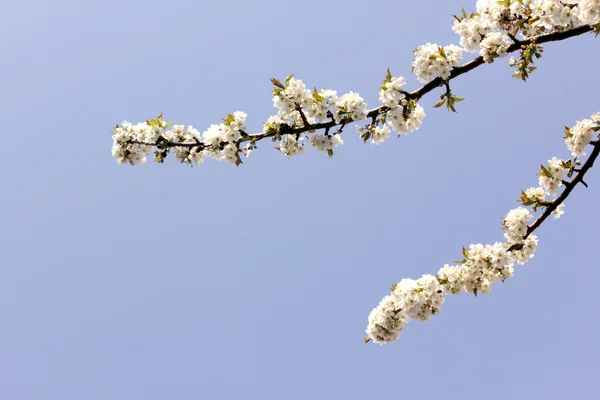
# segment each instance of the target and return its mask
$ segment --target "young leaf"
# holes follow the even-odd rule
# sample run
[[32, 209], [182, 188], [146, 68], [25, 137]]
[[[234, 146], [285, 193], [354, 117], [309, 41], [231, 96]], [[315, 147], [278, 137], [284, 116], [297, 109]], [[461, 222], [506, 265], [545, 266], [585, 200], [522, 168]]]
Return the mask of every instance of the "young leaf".
[[285, 84], [286, 88], [288, 86], [290, 81], [295, 74], [296, 73], [294, 73], [290, 74], [287, 78], [286, 76]]
[[276, 87], [281, 89], [285, 89], [285, 87], [280, 81], [275, 78], [271, 78], [271, 83]]

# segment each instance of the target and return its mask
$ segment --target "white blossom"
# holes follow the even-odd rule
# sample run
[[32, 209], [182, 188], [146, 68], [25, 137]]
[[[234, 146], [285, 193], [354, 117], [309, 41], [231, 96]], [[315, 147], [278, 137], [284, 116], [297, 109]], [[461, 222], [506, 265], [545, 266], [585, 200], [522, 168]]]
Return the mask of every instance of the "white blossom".
[[471, 18], [465, 18], [460, 21], [455, 20], [453, 24], [453, 31], [457, 33], [460, 37], [460, 44], [467, 52], [476, 52], [479, 48], [479, 44], [486, 34], [492, 31], [493, 27], [488, 18], [482, 18], [477, 15]]
[[380, 344], [391, 343], [398, 339], [408, 321], [402, 312], [399, 303], [399, 299], [394, 295], [386, 295], [381, 301], [377, 307], [371, 311], [368, 320], [368, 326], [366, 332], [369, 338], [375, 343]]
[[539, 174], [539, 184], [547, 193], [551, 195], [555, 195], [560, 187], [564, 184], [562, 183], [565, 173], [565, 168], [562, 166], [563, 160], [562, 160], [555, 157], [548, 161], [548, 165], [545, 170], [551, 175], [549, 176], [543, 172]]
[[333, 115], [336, 124], [340, 123], [342, 119], [347, 118], [356, 121], [365, 119], [367, 115], [367, 105], [358, 93], [350, 92], [338, 98], [335, 104], [335, 109]]
[[561, 0], [533, 0], [529, 6], [531, 10], [530, 16], [534, 21], [532, 26], [540, 27], [544, 30], [550, 31], [558, 29], [564, 29], [573, 27], [579, 23], [578, 14], [579, 16], [579, 10], [577, 6], [572, 6], [578, 2], [576, 2]]
[[338, 100], [337, 92], [332, 90], [322, 89], [318, 94], [318, 96], [313, 95], [311, 98], [310, 105], [306, 110], [306, 117], [316, 122], [320, 122], [327, 119], [327, 113], [331, 108]]
[[570, 128], [567, 132], [566, 143], [567, 147], [572, 153], [573, 157], [580, 157], [586, 154], [585, 152], [585, 148], [590, 142], [595, 131], [594, 129], [599, 125], [589, 118], [576, 123], [574, 127]]
[[507, 55], [507, 51], [511, 44], [509, 37], [498, 32], [492, 32], [483, 39], [480, 44], [480, 54], [483, 58], [485, 62], [492, 63], [494, 59], [499, 57], [503, 57]]
[[426, 115], [423, 108], [418, 103], [405, 119], [403, 111], [403, 107], [399, 107], [389, 110], [386, 117], [387, 124], [391, 130], [398, 132], [400, 134], [406, 134], [419, 129], [422, 122]]
[[372, 139], [371, 143], [379, 145], [380, 144], [384, 141], [388, 139], [390, 135], [390, 129], [386, 126], [381, 127], [377, 126], [372, 129], [371, 134]]
[[393, 77], [391, 80], [384, 82], [379, 92], [379, 98], [382, 103], [387, 106], [391, 108], [397, 107], [400, 101], [402, 88], [406, 83], [405, 78], [401, 77]]
[[415, 51], [415, 57], [412, 63], [413, 71], [420, 82], [425, 83], [439, 77], [445, 80], [449, 78], [452, 67], [457, 66], [462, 57], [463, 49], [455, 45], [451, 45], [443, 47], [438, 46], [437, 44], [428, 43], [419, 47]]
[[276, 108], [278, 108], [278, 114], [282, 119], [287, 120], [294, 117], [294, 113], [297, 107], [304, 108], [308, 106], [311, 98], [311, 92], [302, 81], [291, 77], [286, 87], [273, 97], [273, 103]]
[[533, 257], [536, 249], [537, 249], [538, 240], [536, 235], [530, 235], [522, 244], [522, 249], [518, 250], [512, 250], [511, 254], [517, 262], [518, 264], [523, 265]]
[[532, 187], [525, 191], [525, 195], [529, 198], [535, 201], [542, 202], [546, 201], [545, 193], [546, 195], [546, 193], [543, 188], [539, 187], [534, 188]]
[[503, 229], [506, 230], [505, 236], [509, 244], [517, 244], [522, 243], [524, 237], [527, 232], [529, 222], [533, 217], [527, 208], [520, 207], [510, 210], [509, 212], [503, 221]]
[[458, 294], [465, 290], [465, 286], [463, 274], [464, 268], [461, 266], [453, 266], [446, 264], [437, 273], [438, 280], [442, 282], [441, 286], [444, 294]]
[[559, 219], [564, 213], [564, 203], [563, 203], [559, 205], [552, 213], [554, 219]]
[[288, 135], [281, 139], [279, 147], [277, 149], [283, 153], [289, 158], [290, 158], [294, 155], [301, 153], [305, 150], [304, 144], [300, 141], [298, 141], [294, 135]]
[[600, 23], [600, 0], [582, 0], [578, 2], [579, 13], [578, 17], [580, 21], [584, 24], [594, 25]]
[[428, 321], [431, 317], [439, 312], [445, 299], [440, 286], [436, 277], [431, 275], [424, 275], [416, 281], [409, 279], [402, 279], [396, 286], [393, 293], [399, 299], [398, 303], [404, 314], [408, 319], [415, 319], [424, 322]]
[[339, 134], [330, 135], [326, 135], [312, 134], [309, 139], [309, 144], [317, 150], [323, 152], [327, 152], [332, 150], [338, 146], [344, 143]]

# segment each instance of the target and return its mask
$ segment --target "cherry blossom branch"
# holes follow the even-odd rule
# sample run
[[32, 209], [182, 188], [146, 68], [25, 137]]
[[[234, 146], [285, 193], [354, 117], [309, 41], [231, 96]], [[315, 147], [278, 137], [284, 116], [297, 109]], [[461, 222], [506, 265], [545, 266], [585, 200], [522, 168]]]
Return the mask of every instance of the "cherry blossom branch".
[[[537, 237], [533, 234], [552, 214], [556, 219], [563, 214], [564, 202], [579, 183], [586, 185], [583, 179], [600, 154], [600, 112], [588, 119], [579, 121], [571, 128], [565, 128], [565, 142], [573, 157], [568, 160], [550, 159], [547, 166], [542, 165], [539, 175], [539, 187], [527, 189], [521, 193], [521, 207], [510, 210], [503, 220], [502, 228], [506, 242], [492, 245], [471, 244], [468, 248], [463, 248], [463, 260], [455, 262], [459, 265], [444, 265], [436, 275], [424, 275], [417, 280], [403, 279], [392, 287], [391, 294], [385, 296], [369, 316], [369, 324], [366, 331], [369, 336], [364, 341], [385, 344], [397, 340], [408, 322], [413, 319], [425, 322], [440, 311], [446, 295], [466, 292], [476, 296], [480, 293], [488, 294], [494, 281], [504, 281], [513, 276], [514, 263], [523, 264], [533, 257], [537, 246]], [[546, 208], [532, 224], [528, 223], [533, 217], [527, 206], [535, 212], [540, 207]], [[585, 149], [587, 145], [592, 145], [592, 151], [582, 166], [580, 158], [586, 154]], [[565, 174], [572, 179], [568, 182], [564, 178]], [[560, 187], [563, 187], [562, 193], [557, 194]], [[547, 196], [555, 199], [550, 201]]]
[[[380, 98], [385, 104], [368, 111], [361, 97], [351, 92], [338, 99], [336, 92], [324, 90], [312, 92], [312, 97], [308, 98], [303, 83], [289, 76], [285, 81], [285, 85], [276, 79], [270, 79], [274, 85], [275, 101], [286, 103], [290, 111], [286, 118], [270, 117], [262, 133], [248, 134], [245, 130], [245, 113], [239, 111], [226, 117], [222, 125], [214, 125], [201, 135], [195, 129], [184, 133], [182, 125], [176, 125], [177, 130], [165, 131], [170, 123], [162, 120], [162, 115], [157, 118], [135, 126], [124, 122], [122, 129], [118, 124], [113, 135], [113, 153], [120, 163], [128, 162], [132, 165], [145, 162], [145, 155], [155, 148], [155, 161], [161, 163], [173, 148], [180, 161], [191, 164], [201, 162], [204, 156], [228, 160], [238, 165], [242, 163], [240, 152], [248, 156], [257, 146], [257, 142], [269, 138], [282, 141], [278, 149], [289, 157], [304, 149], [300, 142], [305, 133], [325, 130], [324, 136], [312, 135], [310, 144], [319, 150], [324, 151], [331, 157], [335, 147], [343, 142], [340, 137], [343, 129], [348, 123], [371, 119], [371, 123], [362, 128], [357, 127], [365, 142], [372, 138], [374, 143], [380, 143], [390, 136], [390, 128], [402, 134], [418, 129], [425, 114], [417, 101], [438, 87], [445, 86], [446, 90], [435, 107], [445, 106], [455, 112], [454, 104], [465, 99], [453, 95], [449, 85], [452, 80], [486, 63], [490, 63], [502, 52], [499, 48], [487, 49], [484, 54], [463, 65], [457, 65], [463, 50], [453, 45], [444, 47], [428, 44], [416, 50], [423, 52], [420, 62], [428, 63], [440, 58], [447, 69], [436, 76], [418, 75], [419, 79], [429, 81], [414, 92], [403, 91], [404, 77], [393, 78], [389, 70], [380, 91]], [[565, 40], [598, 29], [589, 24], [569, 29], [535, 36], [506, 45], [505, 54], [521, 50], [521, 61], [511, 60], [511, 65], [517, 66], [517, 76], [525, 80], [534, 69], [533, 58], [541, 57], [541, 43]], [[340, 127], [331, 135], [330, 129]], [[335, 113], [328, 109], [334, 105]], [[426, 71], [432, 66], [424, 65]], [[415, 59], [413, 67], [419, 62]], [[321, 118], [314, 120], [320, 114]]]
[[[283, 83], [273, 78], [273, 102], [279, 113], [269, 117], [260, 133], [248, 134], [245, 126], [246, 113], [237, 111], [201, 133], [191, 126], [175, 125], [168, 131], [169, 123], [161, 117], [134, 125], [125, 121], [113, 131], [113, 154], [119, 163], [142, 164], [154, 149], [154, 161], [162, 163], [171, 150], [180, 162], [192, 165], [201, 163], [205, 157], [241, 164], [240, 153], [247, 157], [257, 146], [257, 141], [269, 138], [280, 143], [277, 149], [289, 157], [304, 150], [306, 143], [332, 157], [334, 148], [343, 143], [340, 135], [348, 123], [371, 119], [364, 127], [357, 126], [361, 139], [378, 144], [387, 139], [393, 130], [400, 135], [419, 129], [425, 114], [418, 101], [437, 87], [446, 87], [436, 107], [444, 106], [455, 112], [454, 104], [465, 99], [453, 95], [450, 85], [452, 80], [498, 58], [519, 51], [518, 59], [512, 56], [508, 64], [515, 69], [512, 76], [525, 81], [536, 68], [534, 61], [542, 56], [544, 43], [560, 41], [591, 32], [600, 33], [600, 0], [541, 0], [534, 2], [515, 0], [477, 0], [477, 12], [456, 17], [452, 28], [460, 37], [460, 45], [440, 46], [430, 43], [417, 47], [411, 69], [423, 86], [410, 93], [403, 89], [406, 82], [403, 77], [393, 77], [389, 69], [379, 91], [379, 99], [383, 105], [370, 110], [360, 95], [350, 92], [340, 96], [333, 90], [310, 91], [301, 80], [288, 76]], [[592, 140], [592, 136], [600, 131], [600, 112], [566, 130], [566, 144], [574, 158], [567, 161], [554, 158], [541, 168], [538, 187], [521, 192], [521, 206], [509, 211], [502, 224], [506, 241], [492, 245], [472, 244], [463, 250], [464, 259], [453, 265], [445, 265], [434, 275], [424, 275], [417, 280], [404, 279], [392, 286], [392, 290], [370, 314], [366, 340], [381, 344], [393, 342], [399, 337], [407, 322], [413, 319], [425, 321], [440, 311], [446, 295], [464, 292], [471, 294], [488, 293], [493, 283], [513, 277], [513, 264], [523, 264], [532, 258], [537, 247], [537, 238], [533, 233], [551, 214], [556, 218], [563, 214], [563, 203], [578, 183], [588, 187], [583, 178], [600, 154], [600, 139]], [[479, 56], [463, 65], [459, 64], [464, 52], [479, 52]], [[588, 144], [594, 147], [583, 166], [579, 160]], [[530, 224], [533, 216], [527, 206], [535, 213], [540, 207], [545, 209], [534, 223]], [[566, 182], [564, 175], [574, 179]]]
[[[282, 135], [296, 135], [311, 131], [325, 129], [330, 129], [338, 126], [360, 121], [350, 118], [344, 118], [338, 123], [332, 118], [330, 121], [312, 124], [307, 121], [304, 113], [298, 105], [297, 107], [303, 122], [303, 126], [297, 127], [284, 126], [279, 131], [273, 132], [264, 132], [248, 134], [240, 139], [238, 143], [253, 142]], [[451, 68], [449, 78], [445, 80], [439, 77], [432, 80], [418, 89], [412, 92], [404, 92], [407, 99], [417, 101], [438, 87], [448, 85], [450, 81], [473, 70], [482, 65], [486, 64], [482, 55], [461, 66], [456, 66]], [[586, 25], [560, 32], [555, 32], [523, 40], [510, 46], [506, 53], [512, 53], [520, 49], [524, 46], [534, 43], [541, 44], [549, 42], [560, 41], [588, 33], [594, 30], [593, 26]], [[384, 105], [367, 111], [366, 117], [360, 120], [375, 119], [390, 110], [390, 107]], [[184, 147], [189, 148], [198, 147], [202, 150], [207, 147], [191, 143], [176, 143], [165, 141], [163, 146], [172, 147]], [[154, 144], [136, 141], [131, 141], [131, 143], [148, 145]]]
[[587, 187], [583, 179], [588, 170], [593, 167], [595, 161], [600, 153], [600, 143], [597, 141], [593, 141], [589, 143], [594, 147], [588, 158], [581, 168], [577, 170], [575, 177], [569, 182], [564, 183], [565, 187], [561, 194], [545, 208], [544, 212], [540, 215], [536, 221], [528, 227], [526, 235], [524, 237], [525, 239], [531, 235], [536, 229], [540, 227], [545, 220], [566, 200], [577, 184], [582, 183]]
[[[310, 91], [302, 81], [290, 75], [282, 82], [272, 77], [273, 101], [278, 113], [268, 118], [261, 132], [249, 135], [246, 131], [246, 113], [239, 111], [227, 115], [222, 124], [214, 125], [201, 133], [190, 126], [174, 125], [171, 130], [167, 130], [170, 123], [159, 118], [134, 125], [124, 121], [122, 126], [117, 125], [113, 133], [113, 154], [119, 163], [140, 164], [146, 162], [146, 156], [154, 150], [156, 162], [162, 163], [172, 149], [180, 162], [192, 165], [201, 163], [205, 157], [242, 164], [241, 154], [248, 156], [262, 139], [280, 140], [277, 149], [289, 157], [304, 150], [306, 142], [316, 149], [327, 153], [331, 158], [334, 148], [343, 143], [340, 133], [347, 124], [371, 119], [371, 122], [356, 127], [362, 139], [378, 144], [387, 139], [393, 130], [402, 136], [418, 129], [426, 114], [418, 101], [439, 86], [445, 86], [446, 90], [434, 107], [446, 106], [450, 111], [456, 111], [455, 104], [465, 99], [453, 95], [450, 85], [452, 80], [484, 64], [519, 50], [520, 56], [510, 58], [509, 66], [515, 67], [513, 77], [526, 80], [536, 68], [534, 60], [542, 56], [544, 43], [564, 40], [590, 32], [600, 33], [600, 0], [540, 0], [536, 2], [477, 0], [477, 11], [469, 16], [463, 9], [461, 17], [456, 16], [452, 28], [460, 37], [460, 45], [440, 46], [430, 43], [417, 47], [411, 70], [424, 85], [411, 93], [402, 89], [406, 82], [403, 77], [393, 77], [389, 69], [379, 91], [380, 106], [369, 111], [362, 97], [352, 91], [339, 97], [336, 91], [326, 89]], [[479, 56], [460, 66], [464, 52], [479, 52]]]
[[[590, 32], [594, 30], [593, 26], [586, 25], [559, 32], [554, 32], [519, 41], [511, 45], [505, 52], [509, 54], [522, 49], [522, 47], [532, 44], [540, 44], [564, 40]], [[449, 78], [446, 81], [450, 81], [486, 63], [483, 57], [480, 56], [461, 66], [452, 67]], [[444, 84], [444, 80], [438, 77], [424, 85], [420, 88], [412, 92], [408, 93], [407, 97], [418, 100], [431, 91]]]

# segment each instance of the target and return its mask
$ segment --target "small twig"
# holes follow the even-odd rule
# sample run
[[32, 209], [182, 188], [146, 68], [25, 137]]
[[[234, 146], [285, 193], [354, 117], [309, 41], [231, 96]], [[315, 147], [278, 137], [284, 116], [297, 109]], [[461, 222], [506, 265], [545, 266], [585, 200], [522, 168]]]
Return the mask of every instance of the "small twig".
[[[561, 194], [552, 202], [550, 204], [533, 224], [529, 226], [526, 233], [523, 238], [524, 240], [528, 238], [566, 199], [578, 183], [583, 183], [587, 188], [587, 184], [582, 180], [587, 172], [593, 165], [600, 153], [600, 145], [596, 142], [591, 142], [594, 147], [590, 155], [574, 178], [569, 182], [563, 181], [565, 188]], [[518, 245], [509, 246], [508, 251], [522, 249], [522, 244]]]
[[299, 112], [301, 119], [303, 123], [303, 128], [307, 128], [311, 126], [310, 125], [304, 112], [300, 105], [296, 104], [296, 108], [294, 109]]
[[521, 41], [516, 38], [513, 34], [509, 33], [507, 33], [507, 35], [514, 43], [515, 44], [521, 45]]

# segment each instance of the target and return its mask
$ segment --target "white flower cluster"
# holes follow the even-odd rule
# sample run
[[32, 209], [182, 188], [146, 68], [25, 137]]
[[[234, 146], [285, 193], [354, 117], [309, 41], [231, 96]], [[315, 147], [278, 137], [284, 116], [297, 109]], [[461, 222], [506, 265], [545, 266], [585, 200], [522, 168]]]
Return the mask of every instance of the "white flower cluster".
[[[495, 29], [494, 19], [481, 17], [479, 15], [475, 15], [469, 19], [465, 14], [462, 18], [454, 21], [452, 30], [460, 36], [460, 44], [467, 52], [476, 52], [479, 48], [480, 43], [486, 35]], [[478, 3], [478, 9], [479, 7], [479, 1]]]
[[[170, 130], [161, 117], [134, 125], [125, 121], [114, 129], [112, 153], [119, 163], [135, 165], [145, 163], [146, 157], [154, 151], [155, 161], [162, 162], [171, 151], [183, 163], [194, 165], [201, 163], [207, 157], [241, 164], [240, 153], [248, 157], [257, 146], [256, 142], [267, 137], [281, 141], [276, 148], [289, 157], [302, 152], [307, 142], [312, 146], [331, 155], [334, 148], [343, 143], [339, 134], [347, 123], [366, 119], [369, 112], [365, 101], [359, 94], [352, 92], [340, 96], [333, 90], [309, 90], [302, 80], [294, 78], [293, 74], [286, 78], [285, 83], [272, 79], [274, 87], [273, 105], [279, 110], [265, 122], [263, 133], [251, 137], [245, 133], [246, 114], [241, 111], [228, 115], [223, 123], [212, 125], [202, 133], [190, 126], [176, 125]], [[447, 81], [463, 57], [463, 51], [476, 52], [488, 63], [499, 57], [504, 57], [519, 35], [526, 38], [536, 35], [568, 29], [586, 24], [593, 25], [596, 32], [600, 25], [600, 0], [477, 0], [476, 6], [477, 12], [468, 16], [464, 10], [454, 23], [453, 30], [459, 34], [461, 47], [454, 45], [440, 46], [431, 42], [416, 48], [412, 68], [420, 83], [426, 83], [438, 78]], [[364, 128], [358, 128], [362, 138], [378, 145], [388, 138], [392, 130], [405, 135], [419, 128], [425, 116], [424, 110], [417, 102], [424, 93], [417, 91], [411, 94], [402, 90], [407, 81], [402, 77], [392, 77], [389, 71], [379, 91], [379, 99], [385, 107], [374, 110], [371, 115], [373, 122]], [[568, 132], [567, 145], [575, 157], [585, 155], [584, 148], [598, 128], [598, 120], [582, 120]], [[512, 75], [523, 80], [536, 68], [532, 58], [540, 58], [543, 51], [542, 46], [533, 43], [522, 47], [520, 59], [511, 58], [509, 64], [517, 69]], [[566, 168], [559, 159], [556, 163], [551, 160], [545, 174], [540, 175], [540, 186], [549, 193], [555, 193], [560, 186]], [[454, 112], [454, 103], [465, 100], [452, 95], [447, 84], [447, 91], [435, 108], [444, 104]], [[315, 130], [331, 127], [331, 122], [342, 127], [334, 134], [315, 135]]]
[[374, 126], [370, 124], [364, 127], [356, 125], [355, 128], [356, 130], [366, 142], [367, 140], [371, 139], [371, 143], [378, 145], [382, 143], [389, 138], [391, 132], [390, 128], [386, 125], [382, 126]]
[[373, 128], [372, 133], [372, 143], [377, 145], [388, 139], [390, 134], [390, 130], [391, 129], [386, 126], [382, 126], [384, 127], [377, 127]]
[[[119, 164], [124, 164], [128, 163], [132, 165], [142, 164], [146, 162], [146, 156], [152, 152], [153, 148], [152, 144], [160, 137], [164, 129], [162, 126], [152, 126], [144, 122], [134, 125], [124, 120], [120, 126], [116, 126], [113, 132], [113, 137], [112, 156], [116, 158]], [[142, 143], [148, 143], [151, 145], [145, 145]]]
[[384, 114], [382, 121], [386, 122], [381, 126], [368, 125], [364, 128], [357, 127], [357, 131], [362, 134], [361, 137], [365, 138], [365, 132], [368, 132], [368, 137], [372, 138], [372, 143], [377, 144], [381, 143], [389, 137], [391, 130], [396, 131], [400, 135], [409, 133], [420, 128], [421, 123], [425, 117], [425, 113], [422, 107], [415, 102], [409, 102], [406, 97], [407, 93], [402, 90], [406, 82], [403, 76], [393, 77], [388, 69], [386, 78], [383, 82], [379, 92], [379, 97], [384, 106], [390, 108]]
[[401, 99], [403, 86], [406, 84], [404, 77], [390, 77], [390, 78], [384, 81], [380, 89], [379, 94], [379, 98], [382, 103], [387, 107], [394, 108], [398, 106]]
[[510, 210], [509, 212], [503, 221], [503, 229], [506, 230], [505, 237], [509, 244], [520, 244], [523, 242], [523, 238], [527, 232], [529, 222], [533, 217], [527, 208], [520, 207]]
[[[303, 127], [307, 124], [314, 124], [332, 118], [336, 124], [340, 124], [343, 120], [356, 121], [365, 119], [368, 112], [367, 105], [358, 93], [350, 92], [339, 97], [336, 91], [324, 89], [318, 92], [315, 90], [311, 93], [302, 81], [289, 76], [284, 84], [274, 79], [272, 81], [275, 87], [274, 92], [273, 103], [278, 109], [278, 114], [269, 118], [264, 125], [264, 131], [268, 133], [279, 133], [282, 126], [295, 127]], [[289, 157], [302, 152], [304, 148], [304, 139], [308, 138], [308, 144], [320, 151], [326, 152], [331, 155], [334, 148], [344, 143], [340, 135], [337, 133], [332, 135], [327, 134], [321, 135], [317, 134], [307, 135], [303, 134], [293, 138], [289, 134], [280, 140], [280, 145], [276, 148]]]
[[[174, 125], [170, 131], [167, 131], [162, 134], [165, 139], [174, 142], [188, 144], [199, 143], [201, 137], [200, 132], [191, 126], [188, 126], [187, 133], [184, 125]], [[181, 162], [197, 165], [203, 162], [204, 152], [192, 150], [188, 147], [177, 147], [173, 149], [175, 155]]]
[[578, 17], [580, 21], [584, 24], [594, 25], [600, 23], [600, 0], [582, 0], [578, 2], [579, 13]]
[[600, 23], [600, 0], [584, 0], [580, 1], [566, 0], [478, 0], [476, 4], [477, 12], [468, 16], [464, 10], [461, 17], [456, 17], [452, 28], [460, 37], [460, 45], [468, 52], [479, 52], [486, 62], [491, 63], [494, 58], [506, 56], [506, 51], [512, 43], [506, 33], [519, 34], [522, 38], [527, 38], [542, 34], [574, 28], [585, 24], [594, 25]]
[[309, 144], [317, 150], [324, 152], [330, 152], [336, 147], [344, 143], [339, 134], [327, 135], [312, 134], [309, 139]]
[[[503, 221], [502, 225], [506, 242], [492, 245], [471, 244], [468, 249], [463, 248], [464, 259], [457, 265], [444, 265], [435, 276], [425, 275], [418, 280], [404, 279], [392, 287], [392, 293], [384, 297], [378, 306], [371, 311], [368, 319], [367, 340], [380, 344], [390, 343], [398, 339], [406, 324], [411, 320], [427, 321], [440, 311], [446, 295], [457, 294], [464, 292], [472, 294], [489, 293], [494, 282], [503, 281], [513, 276], [515, 263], [522, 265], [533, 257], [538, 245], [537, 237], [530, 232], [530, 223], [533, 216], [527, 207], [519, 207], [509, 211]], [[553, 204], [549, 199], [555, 198], [566, 172], [573, 164], [572, 160], [564, 161], [555, 157], [549, 161], [540, 174], [540, 187], [530, 188], [522, 193], [521, 202], [536, 211], [539, 206], [547, 207]], [[600, 113], [592, 115], [590, 120], [578, 121], [574, 127], [567, 130], [566, 144], [569, 150], [579, 149], [572, 154], [576, 157], [584, 154], [583, 149], [591, 140], [594, 133], [600, 131]], [[559, 204], [553, 210], [554, 218], [560, 217], [564, 212], [564, 204]]]
[[399, 304], [399, 299], [394, 293], [384, 297], [379, 304], [370, 314], [368, 318], [368, 327], [366, 331], [369, 339], [379, 344], [391, 343], [397, 340], [400, 336], [405, 326], [408, 321]]
[[403, 107], [398, 107], [387, 112], [387, 123], [391, 129], [400, 133], [401, 134], [406, 134], [419, 129], [422, 122], [426, 115], [423, 108], [417, 104], [406, 116]]
[[[307, 111], [307, 115], [311, 122], [320, 122], [327, 119], [327, 114], [331, 107], [338, 104], [338, 97], [336, 91], [326, 89], [322, 89], [318, 94], [314, 93], [313, 94], [311, 99], [310, 106]], [[366, 109], [366, 104], [364, 104], [364, 108]]]
[[566, 171], [565, 167], [563, 166], [564, 160], [554, 157], [550, 160], [548, 160], [548, 165], [542, 171], [539, 176], [539, 184], [542, 189], [547, 193], [551, 195], [555, 195], [560, 187], [563, 185], [563, 181]]
[[481, 47], [480, 54], [483, 58], [486, 63], [492, 63], [495, 58], [503, 57], [507, 55], [507, 51], [511, 44], [509, 37], [498, 32], [493, 32], [489, 34], [481, 41], [480, 46]]
[[303, 142], [300, 140], [296, 139], [296, 137], [292, 135], [288, 135], [281, 139], [279, 147], [276, 148], [283, 153], [289, 158], [290, 158], [294, 155], [304, 152], [305, 148]]
[[599, 130], [600, 124], [600, 113], [592, 115], [591, 119], [587, 119], [577, 122], [575, 126], [566, 130], [566, 141], [567, 147], [572, 153], [573, 157], [580, 157], [586, 154], [584, 149], [591, 142], [593, 134]]
[[132, 165], [146, 163], [146, 156], [150, 154], [155, 146], [160, 147], [161, 140], [186, 146], [174, 146], [173, 154], [183, 163], [200, 165], [204, 157], [208, 157], [235, 163], [239, 156], [238, 141], [245, 129], [245, 121], [247, 114], [241, 111], [237, 111], [233, 114], [229, 114], [222, 124], [213, 124], [202, 134], [190, 125], [186, 131], [184, 125], [174, 125], [171, 130], [167, 130], [169, 123], [162, 120], [162, 115], [156, 120], [151, 120], [134, 125], [125, 121], [113, 131], [113, 144], [112, 153], [120, 164], [128, 163]]
[[534, 188], [532, 187], [525, 191], [525, 194], [528, 198], [538, 202], [545, 202], [546, 200], [546, 193], [543, 188], [539, 187]]
[[[393, 342], [399, 337], [405, 326], [410, 320], [418, 320], [425, 323], [434, 315], [440, 312], [446, 295], [464, 292], [474, 294], [489, 292], [494, 281], [502, 281], [513, 276], [513, 265], [516, 254], [524, 251], [508, 251], [504, 243], [497, 243], [491, 245], [474, 244], [463, 250], [465, 257], [461, 264], [453, 266], [447, 264], [439, 270], [436, 276], [424, 275], [416, 281], [411, 279], [403, 279], [393, 287], [391, 295], [386, 296], [374, 310], [369, 314], [369, 323], [366, 331], [369, 339], [376, 343], [383, 344]], [[534, 253], [529, 248], [526, 254], [518, 254], [519, 259], [532, 258]]]
[[294, 119], [298, 116], [298, 112], [295, 110], [299, 107], [304, 109], [309, 105], [311, 97], [311, 91], [307, 89], [303, 81], [294, 78], [290, 76], [286, 80], [286, 84], [284, 88], [274, 94], [273, 101], [274, 106], [278, 109], [278, 116], [283, 120], [287, 122], [290, 118]]
[[[577, 6], [578, 1], [560, 0], [535, 0], [526, 2], [532, 12], [530, 19], [533, 21], [532, 26], [544, 31], [560, 30], [574, 27], [581, 24], [579, 21], [579, 10]], [[527, 8], [521, 7], [525, 10]]]
[[[281, 124], [285, 123], [291, 126], [295, 126], [304, 125], [300, 113], [300, 109], [304, 114], [304, 116], [310, 124], [321, 122], [327, 118], [330, 108], [339, 104], [337, 92], [331, 90], [323, 89], [319, 92], [311, 92], [305, 85], [303, 81], [289, 76], [286, 80], [285, 85], [276, 80], [272, 80], [276, 86], [274, 93], [273, 102], [278, 111], [277, 116], [271, 117], [269, 122]], [[353, 99], [355, 102], [355, 106], [359, 106], [357, 99]], [[358, 95], [358, 99], [362, 102], [362, 98]], [[366, 111], [366, 105], [363, 101], [363, 105]]]
[[438, 77], [445, 80], [449, 78], [452, 67], [457, 66], [462, 57], [463, 49], [455, 45], [451, 45], [442, 47], [432, 43], [428, 43], [419, 47], [415, 51], [415, 57], [412, 63], [413, 71], [421, 83], [426, 83]]
[[337, 125], [345, 118], [357, 121], [365, 119], [367, 115], [367, 105], [358, 93], [350, 92], [340, 97], [335, 103], [333, 116]]

